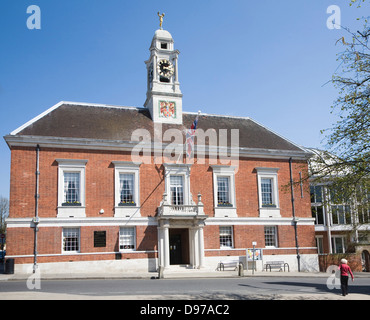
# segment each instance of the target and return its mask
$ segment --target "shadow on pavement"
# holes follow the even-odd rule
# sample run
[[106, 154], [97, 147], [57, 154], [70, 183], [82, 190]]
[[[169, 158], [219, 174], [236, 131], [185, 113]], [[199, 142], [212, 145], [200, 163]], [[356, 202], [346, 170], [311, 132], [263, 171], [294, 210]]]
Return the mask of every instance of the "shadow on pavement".
[[[318, 283], [298, 282], [290, 281], [288, 282], [264, 282], [264, 283], [272, 286], [275, 285], [293, 286], [298, 287], [314, 289], [318, 292], [327, 293], [341, 293], [341, 289], [334, 289], [330, 290], [327, 286], [326, 283], [322, 284]], [[348, 292], [351, 293], [365, 294], [370, 295], [370, 286], [356, 284], [356, 280], [356, 278], [354, 283], [350, 279], [349, 281]], [[358, 279], [357, 280], [359, 282], [362, 280]], [[313, 291], [311, 290], [307, 290], [311, 292]]]

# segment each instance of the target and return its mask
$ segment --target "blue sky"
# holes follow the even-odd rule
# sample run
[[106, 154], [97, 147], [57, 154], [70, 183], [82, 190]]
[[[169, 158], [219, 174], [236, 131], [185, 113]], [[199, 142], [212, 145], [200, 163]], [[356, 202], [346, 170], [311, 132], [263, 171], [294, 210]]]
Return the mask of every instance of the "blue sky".
[[[349, 37], [347, 31], [327, 28], [326, 21], [330, 15], [326, 12], [329, 5], [338, 5], [341, 10], [341, 24], [355, 30], [360, 29], [361, 23], [355, 19], [369, 13], [368, 3], [359, 9], [348, 5], [349, 0], [280, 0], [262, 0], [258, 1], [240, 0], [181, 0], [129, 0], [43, 0], [2, 0], [0, 14], [0, 128], [2, 137], [60, 101], [71, 101], [129, 106], [143, 106], [146, 92], [146, 68], [144, 62], [149, 56], [149, 47], [155, 31], [159, 27], [157, 11], [166, 12], [163, 27], [171, 33], [175, 41], [175, 47], [180, 51], [179, 62], [179, 75], [183, 97], [183, 107], [185, 111], [242, 116], [248, 116], [290, 140], [304, 146], [323, 147], [321, 129], [329, 128], [336, 120], [335, 115], [330, 114], [330, 107], [337, 96], [337, 90], [328, 82], [338, 66], [337, 55], [343, 48], [335, 42], [342, 36]], [[9, 196], [10, 151], [4, 140], [0, 145], [0, 195]], [[41, 30], [28, 30], [26, 23], [29, 16], [26, 11], [29, 5], [39, 5], [41, 12]]]

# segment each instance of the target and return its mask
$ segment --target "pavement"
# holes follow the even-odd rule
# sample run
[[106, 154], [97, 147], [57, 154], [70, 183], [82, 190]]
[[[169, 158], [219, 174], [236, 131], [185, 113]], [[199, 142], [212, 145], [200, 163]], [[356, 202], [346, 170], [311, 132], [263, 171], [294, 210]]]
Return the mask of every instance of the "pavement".
[[[102, 300], [106, 299], [113, 300], [195, 300], [199, 299], [212, 300], [318, 300], [370, 300], [370, 295], [366, 294], [358, 294], [354, 293], [344, 297], [336, 292], [327, 292], [308, 294], [299, 293], [297, 294], [246, 294], [242, 296], [235, 297], [232, 293], [228, 294], [210, 295], [195, 296], [190, 294], [186, 295], [163, 295], [159, 293], [158, 295], [136, 295], [98, 296], [54, 293], [42, 292], [38, 290], [29, 290], [22, 292], [8, 292], [0, 293], [0, 300]], [[38, 279], [43, 280], [72, 280], [95, 279], [158, 279], [158, 272], [131, 272], [126, 274], [120, 273], [62, 273], [56, 274], [44, 273], [40, 273]], [[206, 270], [199, 270], [180, 268], [173, 268], [164, 272], [164, 279], [208, 278], [239, 278], [237, 270], [218, 271]], [[244, 277], [279, 277], [283, 278], [290, 277], [328, 278], [331, 274], [322, 272], [304, 272], [258, 271], [244, 270]], [[29, 281], [38, 274], [21, 274], [0, 274], [0, 283], [6, 281]], [[355, 279], [364, 278], [370, 278], [370, 273], [362, 273], [354, 273]]]
[[[37, 274], [39, 280], [71, 280], [76, 279], [80, 280], [85, 279], [155, 279], [159, 277], [158, 272], [133, 272], [131, 271], [126, 273], [116, 273], [112, 272], [96, 273], [55, 273], [41, 273]], [[182, 268], [172, 268], [164, 272], [163, 279], [203, 278], [218, 278], [239, 277], [238, 270], [233, 270], [218, 271], [214, 270], [190, 269]], [[242, 277], [303, 277], [328, 278], [331, 274], [323, 272], [294, 272], [272, 271], [258, 271], [244, 270]], [[0, 281], [22, 281], [28, 279], [35, 274], [27, 273], [29, 274], [22, 273], [8, 274], [0, 273]], [[370, 273], [362, 272], [354, 272], [355, 278], [370, 278]]]

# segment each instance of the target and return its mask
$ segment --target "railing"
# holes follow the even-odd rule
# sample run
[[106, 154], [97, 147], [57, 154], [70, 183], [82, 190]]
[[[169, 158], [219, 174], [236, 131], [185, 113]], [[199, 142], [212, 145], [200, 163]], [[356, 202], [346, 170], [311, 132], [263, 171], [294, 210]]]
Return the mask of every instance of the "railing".
[[197, 205], [164, 205], [162, 204], [159, 208], [159, 214], [163, 216], [164, 215], [187, 215], [189, 216], [198, 215], [199, 210]]
[[198, 204], [184, 205], [172, 205], [167, 202], [167, 195], [165, 192], [163, 195], [163, 200], [158, 208], [158, 215], [161, 216], [191, 216], [204, 215], [204, 206], [202, 202], [201, 201], [201, 196], [202, 195], [198, 194]]

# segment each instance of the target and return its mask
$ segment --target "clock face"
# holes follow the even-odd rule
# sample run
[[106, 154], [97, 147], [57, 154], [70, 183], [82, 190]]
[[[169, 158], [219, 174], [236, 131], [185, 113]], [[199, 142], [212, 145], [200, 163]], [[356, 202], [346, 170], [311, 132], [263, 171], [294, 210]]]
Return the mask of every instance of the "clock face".
[[165, 59], [163, 59], [159, 61], [158, 66], [158, 71], [160, 76], [168, 78], [172, 76], [174, 72], [174, 68], [173, 64], [169, 61]]

